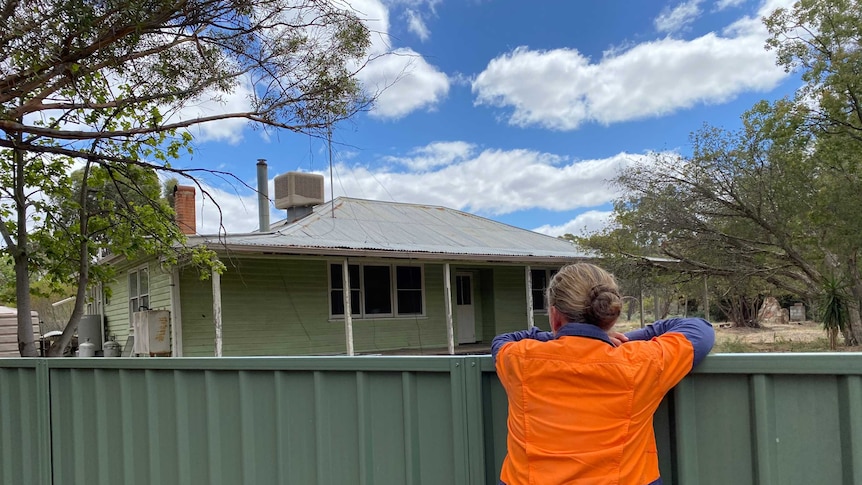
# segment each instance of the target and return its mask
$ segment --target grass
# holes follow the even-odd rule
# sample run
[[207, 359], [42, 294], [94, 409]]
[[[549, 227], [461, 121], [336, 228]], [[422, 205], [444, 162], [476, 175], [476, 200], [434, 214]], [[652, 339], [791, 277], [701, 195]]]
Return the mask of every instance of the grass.
[[779, 337], [775, 338], [772, 342], [747, 342], [738, 336], [734, 338], [717, 342], [712, 352], [715, 353], [751, 353], [774, 352], [830, 352], [829, 343], [826, 338], [820, 338], [809, 341], [796, 341]]

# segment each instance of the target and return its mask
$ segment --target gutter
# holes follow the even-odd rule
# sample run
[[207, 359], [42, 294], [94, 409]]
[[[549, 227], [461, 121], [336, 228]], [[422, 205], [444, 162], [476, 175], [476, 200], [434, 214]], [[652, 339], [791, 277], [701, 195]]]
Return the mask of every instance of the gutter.
[[516, 263], [565, 263], [579, 261], [589, 261], [597, 258], [587, 256], [546, 256], [524, 255], [489, 255], [458, 253], [437, 253], [395, 250], [375, 250], [340, 248], [293, 247], [287, 248], [275, 246], [264, 248], [258, 247], [251, 248], [244, 245], [219, 245], [218, 247], [206, 246], [213, 251], [249, 255], [284, 255], [307, 256], [342, 257], [362, 257], [441, 261], [479, 261], [491, 263], [497, 262]]

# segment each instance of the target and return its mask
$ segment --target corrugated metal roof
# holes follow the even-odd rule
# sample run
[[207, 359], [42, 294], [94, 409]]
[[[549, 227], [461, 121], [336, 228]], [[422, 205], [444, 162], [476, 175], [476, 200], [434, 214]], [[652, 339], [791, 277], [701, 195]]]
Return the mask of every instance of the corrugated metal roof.
[[383, 251], [445, 255], [476, 256], [480, 259], [510, 258], [517, 257], [560, 259], [579, 259], [589, 257], [567, 241], [522, 229], [456, 210], [438, 206], [366, 200], [341, 197], [332, 202], [316, 206], [311, 214], [293, 223], [277, 222], [271, 226], [271, 232], [215, 236], [198, 236], [190, 238], [191, 243], [205, 243], [214, 248], [223, 245], [235, 250], [250, 250], [280, 252], [300, 252], [304, 249], [332, 250], [333, 254], [347, 250], [362, 251]]

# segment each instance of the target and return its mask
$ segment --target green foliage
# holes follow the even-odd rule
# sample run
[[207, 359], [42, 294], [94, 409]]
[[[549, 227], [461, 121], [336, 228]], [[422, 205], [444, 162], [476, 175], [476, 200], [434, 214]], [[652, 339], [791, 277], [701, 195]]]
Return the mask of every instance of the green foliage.
[[10, 256], [0, 253], [0, 305], [14, 307], [16, 299], [15, 296], [15, 276], [14, 269]]
[[692, 134], [692, 155], [656, 154], [649, 162], [629, 167], [615, 180], [624, 197], [615, 202], [615, 228], [581, 241], [584, 246], [597, 250], [603, 256], [638, 261], [637, 256], [659, 256], [677, 261], [674, 265], [653, 261], [653, 266], [674, 267], [683, 273], [709, 275], [711, 287], [718, 289], [717, 302], [734, 302], [740, 313], [750, 313], [751, 302], [763, 293], [789, 295], [795, 300], [815, 301], [833, 273], [848, 281], [848, 326], [844, 328], [848, 344], [862, 340], [862, 317], [858, 303], [862, 300], [862, 273], [857, 256], [862, 248], [862, 211], [862, 124], [862, 4], [857, 0], [801, 0], [790, 9], [779, 9], [764, 21], [770, 34], [767, 47], [776, 51], [779, 63], [789, 71], [799, 71], [805, 83], [795, 98], [756, 103], [742, 118], [743, 128], [732, 131], [706, 126]]
[[[172, 205], [161, 199], [157, 172], [194, 178], [200, 171], [173, 167], [172, 161], [193, 150], [187, 127], [215, 120], [236, 119], [301, 133], [316, 133], [368, 107], [371, 100], [355, 80], [365, 61], [371, 35], [354, 11], [345, 4], [332, 0], [193, 0], [179, 3], [167, 0], [107, 0], [96, 2], [42, 0], [33, 2], [6, 2], [0, 12], [0, 131], [0, 234], [4, 238], [0, 253], [12, 257], [17, 272], [37, 275], [59, 290], [75, 280], [78, 298], [70, 322], [81, 316], [83, 295], [91, 275], [97, 280], [110, 277], [110, 268], [90, 264], [106, 251], [129, 257], [158, 254], [168, 265], [187, 260], [205, 267], [203, 274], [222, 270], [209, 249], [184, 249], [185, 239], [172, 222]], [[254, 93], [241, 108], [203, 116], [182, 110], [208, 102], [217, 102], [238, 89]], [[18, 303], [27, 311], [28, 287], [16, 287]]]
[[175, 210], [175, 192], [178, 185], [178, 181], [175, 177], [169, 179], [164, 182], [163, 187], [162, 195], [167, 202], [169, 207]]
[[830, 330], [844, 330], [849, 322], [848, 304], [849, 296], [846, 290], [846, 286], [836, 278], [832, 277], [825, 280], [824, 284], [819, 307], [820, 313], [819, 317], [825, 329]]

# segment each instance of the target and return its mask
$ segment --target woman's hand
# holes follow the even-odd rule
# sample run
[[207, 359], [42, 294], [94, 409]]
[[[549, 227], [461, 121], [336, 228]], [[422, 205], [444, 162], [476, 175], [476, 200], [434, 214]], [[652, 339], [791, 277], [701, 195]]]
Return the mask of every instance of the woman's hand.
[[608, 335], [611, 341], [616, 348], [624, 343], [630, 340], [622, 333], [614, 331], [609, 331]]

